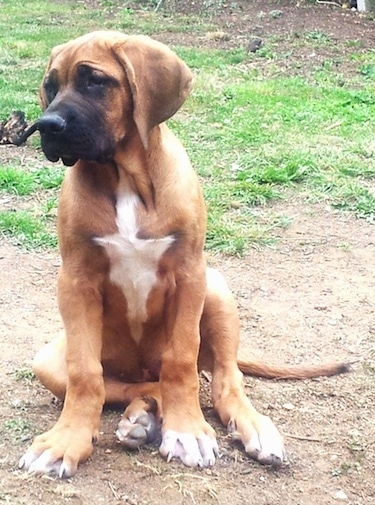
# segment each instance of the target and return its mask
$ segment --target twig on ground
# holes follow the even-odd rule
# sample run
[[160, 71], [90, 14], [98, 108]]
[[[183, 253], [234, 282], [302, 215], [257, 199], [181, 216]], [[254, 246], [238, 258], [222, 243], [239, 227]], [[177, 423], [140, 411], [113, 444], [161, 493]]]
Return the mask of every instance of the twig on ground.
[[157, 475], [159, 475], [162, 473], [157, 469], [155, 468], [150, 465], [139, 462], [141, 461], [135, 460], [135, 462], [137, 466], [145, 468], [149, 470], [153, 473]]
[[155, 8], [155, 12], [157, 12], [163, 0], [159, 0]]
[[316, 442], [320, 442], [323, 440], [316, 438], [304, 436], [295, 435], [286, 433], [284, 433], [284, 436], [295, 439], [305, 441]]
[[120, 496], [117, 492], [113, 484], [109, 481], [108, 480], [108, 485], [112, 493], [116, 499], [116, 500], [120, 500]]
[[330, 130], [338, 127], [342, 125], [344, 121], [343, 120], [339, 120], [341, 121], [338, 121], [330, 125], [325, 128], [325, 131], [329, 131]]

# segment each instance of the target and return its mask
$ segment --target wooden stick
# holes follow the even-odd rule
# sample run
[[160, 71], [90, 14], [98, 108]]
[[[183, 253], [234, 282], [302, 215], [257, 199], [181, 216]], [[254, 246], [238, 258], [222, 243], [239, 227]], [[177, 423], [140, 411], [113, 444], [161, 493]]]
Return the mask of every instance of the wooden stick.
[[295, 439], [304, 441], [317, 442], [321, 442], [322, 440], [317, 438], [301, 436], [297, 435], [287, 434], [289, 433], [284, 433], [284, 436]]

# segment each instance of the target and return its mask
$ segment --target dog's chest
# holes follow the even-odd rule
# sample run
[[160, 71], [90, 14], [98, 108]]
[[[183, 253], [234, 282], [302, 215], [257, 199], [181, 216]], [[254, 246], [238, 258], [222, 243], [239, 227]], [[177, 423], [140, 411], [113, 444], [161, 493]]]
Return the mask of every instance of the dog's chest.
[[136, 210], [139, 200], [135, 194], [126, 194], [118, 200], [116, 222], [118, 230], [116, 234], [96, 238], [96, 242], [105, 248], [110, 260], [110, 280], [122, 290], [126, 299], [128, 308], [128, 318], [133, 339], [138, 342], [142, 336], [142, 325], [147, 319], [147, 300], [150, 292], [157, 282], [158, 263], [174, 239], [171, 235], [157, 239], [141, 239], [137, 237], [138, 229], [137, 223]]

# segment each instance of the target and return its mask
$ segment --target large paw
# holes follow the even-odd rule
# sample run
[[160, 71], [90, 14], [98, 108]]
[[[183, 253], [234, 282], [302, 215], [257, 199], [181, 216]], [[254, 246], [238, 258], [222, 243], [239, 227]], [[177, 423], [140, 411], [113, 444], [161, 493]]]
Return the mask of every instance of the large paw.
[[186, 466], [193, 467], [208, 467], [214, 465], [215, 461], [215, 457], [218, 453], [218, 448], [216, 440], [214, 436], [210, 436], [204, 433], [197, 436], [195, 436], [189, 433], [178, 432], [173, 430], [166, 430], [163, 436], [162, 442], [159, 450], [162, 455], [166, 458], [168, 462], [173, 458], [181, 460]]
[[241, 440], [245, 448], [246, 453], [255, 460], [264, 465], [279, 466], [287, 460], [282, 437], [270, 418], [266, 416], [258, 414], [258, 416], [249, 428], [248, 422], [246, 425], [238, 420], [231, 419], [228, 424], [228, 432], [234, 439]]
[[92, 435], [90, 430], [82, 428], [76, 430], [66, 427], [62, 427], [57, 425], [49, 431], [35, 438], [33, 443], [29, 449], [21, 458], [19, 462], [19, 468], [33, 473], [42, 474], [55, 474], [61, 478], [67, 478], [71, 477], [76, 473], [79, 462], [85, 461], [92, 454]]
[[136, 449], [145, 444], [154, 441], [160, 432], [159, 424], [154, 413], [141, 410], [129, 416], [124, 415], [119, 423], [116, 435], [121, 444], [130, 449]]

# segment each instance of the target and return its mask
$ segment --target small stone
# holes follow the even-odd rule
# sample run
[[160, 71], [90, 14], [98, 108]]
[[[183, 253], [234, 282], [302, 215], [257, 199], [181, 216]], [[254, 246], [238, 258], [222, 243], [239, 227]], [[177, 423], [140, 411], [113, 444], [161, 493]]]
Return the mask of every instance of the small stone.
[[262, 44], [262, 40], [260, 39], [254, 39], [249, 43], [248, 48], [248, 52], [254, 53], [260, 49]]
[[358, 438], [361, 437], [361, 433], [358, 429], [354, 428], [348, 431], [348, 434], [352, 437]]
[[343, 490], [338, 490], [333, 496], [334, 499], [337, 500], [342, 501], [346, 501], [348, 500], [348, 496], [346, 494]]
[[295, 409], [295, 406], [291, 403], [287, 403], [283, 405], [283, 408], [287, 410], [291, 410]]

